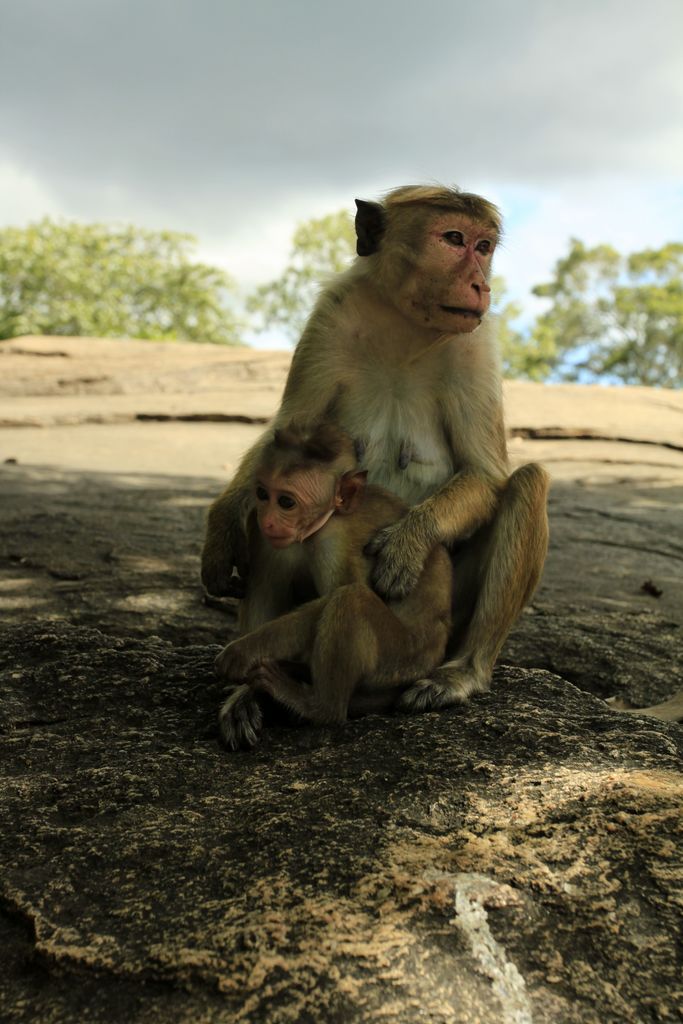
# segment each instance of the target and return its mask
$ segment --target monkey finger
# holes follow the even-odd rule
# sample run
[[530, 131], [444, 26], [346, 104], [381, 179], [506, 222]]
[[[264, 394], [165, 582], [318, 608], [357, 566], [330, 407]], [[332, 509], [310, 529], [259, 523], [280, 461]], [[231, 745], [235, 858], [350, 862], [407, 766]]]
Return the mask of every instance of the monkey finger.
[[222, 597], [229, 596], [225, 591], [224, 577], [221, 575], [214, 575], [203, 571], [201, 577], [202, 584], [208, 595], [215, 597]]
[[246, 583], [248, 579], [249, 571], [249, 563], [245, 553], [239, 549], [235, 555], [234, 564], [238, 579], [239, 578]]
[[232, 571], [232, 566], [202, 565], [202, 567], [201, 578], [202, 583], [208, 594], [218, 597], [234, 596], [231, 589]]
[[364, 546], [363, 550], [363, 554], [370, 557], [373, 557], [379, 553], [382, 549], [384, 542], [379, 539], [380, 538], [375, 537]]
[[391, 538], [392, 534], [392, 527], [387, 527], [378, 531], [370, 541], [366, 543], [363, 549], [363, 553], [368, 556], [374, 556], [380, 553]]
[[233, 574], [227, 584], [225, 590], [224, 596], [235, 598], [240, 600], [244, 598], [246, 591], [246, 580], [240, 576]]

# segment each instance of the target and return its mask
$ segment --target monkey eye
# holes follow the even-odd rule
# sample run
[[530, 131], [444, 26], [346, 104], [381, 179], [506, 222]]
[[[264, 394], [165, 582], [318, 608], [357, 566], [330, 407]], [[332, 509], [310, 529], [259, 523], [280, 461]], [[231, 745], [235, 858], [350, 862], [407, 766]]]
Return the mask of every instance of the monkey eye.
[[492, 251], [493, 247], [491, 240], [487, 239], [483, 239], [478, 242], [476, 247], [477, 251], [485, 255], [489, 255]]
[[289, 510], [293, 509], [296, 505], [296, 501], [292, 497], [288, 495], [281, 495], [278, 499], [278, 504], [281, 508], [285, 510]]
[[462, 232], [454, 230], [443, 233], [443, 238], [450, 244], [456, 247], [464, 246], [464, 238]]
[[268, 493], [266, 489], [261, 485], [257, 485], [255, 492], [256, 496], [259, 501], [268, 501]]

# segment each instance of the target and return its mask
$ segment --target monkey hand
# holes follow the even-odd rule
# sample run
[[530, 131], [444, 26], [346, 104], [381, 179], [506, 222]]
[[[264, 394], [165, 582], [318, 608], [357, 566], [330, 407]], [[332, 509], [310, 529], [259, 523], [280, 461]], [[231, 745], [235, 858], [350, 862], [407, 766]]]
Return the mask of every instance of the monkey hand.
[[230, 597], [240, 600], [244, 598], [246, 593], [246, 581], [241, 575], [233, 574], [226, 584], [223, 596]]
[[217, 656], [214, 663], [215, 671], [220, 677], [233, 681], [244, 681], [252, 670], [260, 663], [261, 659], [257, 654], [252, 645], [245, 642], [246, 638], [240, 638], [229, 643]]
[[244, 595], [236, 590], [236, 579], [233, 575], [233, 567], [236, 567], [241, 581], [246, 581], [248, 573], [248, 564], [246, 552], [246, 540], [240, 529], [219, 530], [210, 517], [201, 558], [201, 580], [208, 593], [214, 596], [225, 597], [240, 597]]
[[364, 554], [374, 557], [375, 561], [371, 574], [371, 583], [379, 595], [390, 600], [403, 598], [415, 587], [422, 571], [424, 563], [433, 543], [406, 517], [380, 530], [364, 548]]

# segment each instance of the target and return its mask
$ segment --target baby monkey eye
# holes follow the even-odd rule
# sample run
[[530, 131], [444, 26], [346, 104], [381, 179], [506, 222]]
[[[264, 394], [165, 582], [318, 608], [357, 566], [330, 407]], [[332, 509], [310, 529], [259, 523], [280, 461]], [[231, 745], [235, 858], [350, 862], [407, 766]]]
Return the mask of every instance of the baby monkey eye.
[[256, 496], [259, 501], [268, 501], [268, 493], [266, 489], [262, 486], [258, 485], [255, 492]]
[[488, 239], [483, 239], [477, 243], [476, 247], [477, 251], [485, 255], [491, 254], [492, 250], [492, 242]]
[[285, 510], [289, 510], [293, 509], [296, 505], [296, 501], [291, 497], [287, 495], [281, 495], [278, 499], [278, 504], [281, 508]]
[[450, 244], [457, 247], [464, 245], [464, 238], [462, 232], [453, 230], [444, 233], [443, 238]]

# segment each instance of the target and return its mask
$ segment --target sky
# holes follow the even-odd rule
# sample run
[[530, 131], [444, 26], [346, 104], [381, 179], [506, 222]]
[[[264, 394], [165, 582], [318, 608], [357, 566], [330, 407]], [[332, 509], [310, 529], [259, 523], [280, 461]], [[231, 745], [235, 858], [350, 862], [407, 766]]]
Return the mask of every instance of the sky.
[[297, 222], [345, 208], [352, 212], [354, 197], [372, 199], [401, 184], [441, 182], [484, 194], [502, 207], [506, 235], [494, 265], [529, 316], [539, 309], [528, 290], [549, 277], [573, 235], [588, 244], [607, 242], [626, 252], [683, 240], [683, 2], [677, 0], [491, 0], [480, 4], [457, 0], [221, 0], [0, 0], [0, 226], [23, 225], [42, 217], [119, 222], [191, 232], [198, 240], [198, 257], [225, 268], [246, 291], [277, 276], [286, 263], [292, 233]]

